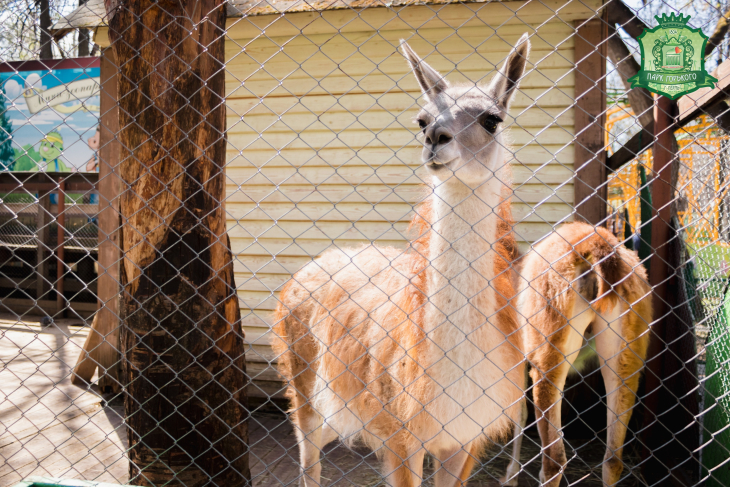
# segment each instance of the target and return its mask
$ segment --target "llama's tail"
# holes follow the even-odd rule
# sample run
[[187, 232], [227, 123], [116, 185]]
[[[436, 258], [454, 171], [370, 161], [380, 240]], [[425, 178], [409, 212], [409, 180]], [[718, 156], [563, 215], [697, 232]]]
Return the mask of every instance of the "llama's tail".
[[[530, 308], [534, 317], [530, 320], [546, 324], [564, 320], [571, 317], [575, 295], [570, 289], [585, 299], [596, 313], [606, 313], [622, 301], [648, 323], [651, 318], [650, 293], [646, 272], [636, 253], [628, 250], [607, 229], [583, 223], [565, 224], [535, 246], [532, 252], [527, 255], [523, 267], [520, 298], [534, 300], [540, 303], [524, 302], [522, 308]], [[534, 315], [543, 313], [550, 315], [543, 318]]]
[[637, 307], [636, 311], [650, 319], [651, 311], [648, 300], [650, 293], [646, 271], [635, 252], [630, 251], [616, 239], [612, 233], [604, 228], [581, 223], [575, 223], [562, 227], [558, 233], [567, 237], [567, 242], [574, 250], [572, 256], [575, 261], [575, 270], [573, 288], [588, 301], [596, 312], [603, 313], [616, 306], [622, 300], [627, 308]]

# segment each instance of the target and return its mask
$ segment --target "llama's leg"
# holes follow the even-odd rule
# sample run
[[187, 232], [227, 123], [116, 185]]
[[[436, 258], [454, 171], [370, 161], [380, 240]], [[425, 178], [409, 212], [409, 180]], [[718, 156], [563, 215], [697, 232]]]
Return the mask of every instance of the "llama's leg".
[[408, 459], [407, 464], [407, 468], [411, 473], [413, 485], [415, 487], [421, 485], [423, 477], [423, 468], [424, 458], [426, 451], [423, 447], [416, 452], [412, 454]]
[[562, 392], [569, 368], [569, 364], [564, 363], [557, 366], [547, 374], [542, 375], [535, 369], [533, 373], [535, 384], [533, 391], [538, 430], [542, 446], [542, 466], [539, 476], [541, 485], [552, 487], [558, 487], [567, 459], [565, 453], [561, 430], [561, 418]]
[[542, 447], [542, 467], [540, 473], [541, 484], [550, 487], [558, 487], [567, 463], [561, 429], [561, 411], [563, 390], [568, 373], [581, 348], [585, 331], [596, 316], [585, 300], [577, 295], [570, 313], [571, 319], [559, 329], [554, 329], [552, 334], [548, 337], [548, 341], [532, 354], [533, 366], [531, 373], [534, 384], [533, 394], [538, 426]]
[[320, 485], [321, 471], [320, 453], [324, 445], [323, 438], [323, 428], [322, 419], [319, 414], [315, 412], [311, 406], [304, 404], [298, 408], [291, 414], [291, 418], [299, 446], [301, 471], [300, 480], [300, 487], [315, 487]]
[[434, 479], [434, 483], [435, 487], [452, 487], [465, 485], [469, 478], [478, 454], [478, 446], [475, 441], [474, 443], [448, 451], [444, 451], [438, 454]]
[[518, 423], [514, 427], [514, 435], [512, 443], [512, 455], [511, 460], [507, 468], [505, 476], [500, 479], [500, 483], [505, 486], [514, 487], [518, 486], [518, 476], [522, 468], [520, 461], [521, 447], [523, 436], [523, 432], [526, 425], [528, 412], [526, 398], [522, 398], [521, 407], [519, 412]]
[[639, 347], [631, 348], [617, 331], [622, 330], [621, 321], [626, 317], [619, 317], [618, 310], [603, 318], [598, 320], [595, 338], [597, 351], [601, 362], [601, 372], [604, 380], [607, 396], [607, 448], [602, 467], [603, 483], [609, 486], [617, 485], [624, 467], [622, 456], [627, 427], [631, 417], [635, 403], [635, 395], [638, 388], [640, 375], [644, 362], [641, 350], [647, 348], [637, 341], [647, 340], [642, 336], [633, 341]]
[[[382, 467], [387, 486], [393, 487], [418, 487], [422, 475], [423, 461], [423, 450], [419, 445], [419, 450], [409, 451], [401, 437], [406, 434], [402, 433], [393, 436], [383, 447]], [[420, 469], [416, 468], [417, 457], [420, 457]], [[413, 472], [415, 469], [419, 473], [416, 477]], [[414, 482], [418, 476], [418, 483]]]

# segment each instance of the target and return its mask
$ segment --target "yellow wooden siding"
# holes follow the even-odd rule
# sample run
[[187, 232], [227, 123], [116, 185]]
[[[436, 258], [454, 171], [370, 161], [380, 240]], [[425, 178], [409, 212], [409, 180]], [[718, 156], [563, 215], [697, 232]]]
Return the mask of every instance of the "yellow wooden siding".
[[[273, 359], [267, 333], [278, 290], [291, 274], [332, 245], [350, 247], [374, 241], [384, 245], [404, 246], [413, 204], [424, 197], [423, 181], [428, 177], [420, 167], [420, 149], [412, 119], [419, 109], [420, 93], [403, 57], [396, 51], [400, 39], [406, 39], [427, 62], [453, 80], [489, 80], [523, 31], [532, 33], [531, 70], [514, 100], [510, 120], [515, 195], [513, 208], [522, 247], [549, 232], [555, 222], [570, 216], [573, 199], [572, 173], [573, 157], [573, 20], [593, 16], [589, 3], [541, 2], [509, 2], [398, 9], [370, 9], [361, 12], [343, 11], [229, 19], [226, 74], [228, 130], [227, 200], [228, 226], [235, 259], [235, 271], [247, 340], [254, 348], [246, 355], [251, 363]], [[261, 380], [272, 380], [276, 374], [260, 364], [250, 370]]]

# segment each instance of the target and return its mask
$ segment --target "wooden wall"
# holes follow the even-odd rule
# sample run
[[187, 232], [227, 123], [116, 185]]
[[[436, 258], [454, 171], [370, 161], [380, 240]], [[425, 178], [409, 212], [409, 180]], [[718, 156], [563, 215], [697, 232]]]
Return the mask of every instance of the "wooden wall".
[[271, 394], [280, 387], [266, 363], [273, 359], [267, 335], [278, 289], [298, 269], [331, 246], [352, 246], [372, 240], [384, 245], [403, 246], [413, 205], [425, 196], [422, 179], [428, 177], [420, 167], [420, 148], [412, 119], [418, 110], [421, 95], [403, 57], [396, 51], [400, 39], [405, 39], [427, 62], [453, 80], [488, 80], [522, 33], [529, 32], [533, 46], [530, 69], [512, 106], [510, 124], [514, 155], [514, 212], [522, 248], [547, 233], [555, 222], [572, 216], [574, 144], [574, 56], [576, 21], [594, 17], [600, 3], [548, 1], [408, 7], [400, 9], [372, 8], [359, 13], [348, 10], [230, 19], [227, 46], [228, 138], [227, 195], [228, 226], [236, 262], [236, 276], [246, 337], [254, 349], [248, 352], [251, 373], [259, 390], [252, 390], [250, 395]]

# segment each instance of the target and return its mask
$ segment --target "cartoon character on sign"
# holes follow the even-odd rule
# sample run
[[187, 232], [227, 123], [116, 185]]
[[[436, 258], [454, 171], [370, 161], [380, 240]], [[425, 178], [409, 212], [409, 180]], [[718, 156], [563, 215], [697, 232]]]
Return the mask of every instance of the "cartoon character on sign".
[[88, 146], [93, 152], [93, 156], [89, 160], [86, 165], [86, 172], [99, 172], [99, 165], [98, 152], [100, 145], [100, 130], [98, 126], [94, 134], [94, 135], [87, 140]]
[[[94, 135], [87, 140], [89, 148], [93, 150], [93, 155], [86, 164], [86, 172], [99, 172], [99, 160], [98, 151], [100, 147], [100, 130], [97, 125]], [[98, 204], [99, 201], [97, 193], [91, 193], [88, 197], [88, 202], [91, 204]]]
[[59, 159], [63, 151], [63, 138], [58, 132], [54, 131], [47, 134], [46, 135], [40, 146], [40, 154], [43, 160], [44, 170], [51, 172], [71, 172], [64, 162]]
[[[53, 131], [46, 135], [40, 146], [40, 154], [43, 160], [43, 169], [48, 172], [70, 172], [70, 170], [63, 161], [59, 160], [63, 150], [63, 139], [59, 132]], [[58, 198], [56, 194], [52, 192], [50, 199], [51, 204], [58, 204]]]

